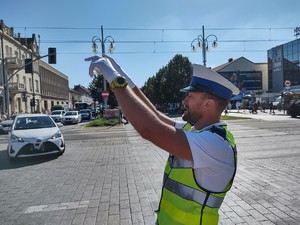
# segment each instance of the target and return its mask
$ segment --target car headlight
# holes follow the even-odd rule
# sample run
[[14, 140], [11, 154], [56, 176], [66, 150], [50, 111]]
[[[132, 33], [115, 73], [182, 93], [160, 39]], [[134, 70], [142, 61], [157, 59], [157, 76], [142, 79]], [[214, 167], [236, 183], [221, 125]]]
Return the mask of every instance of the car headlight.
[[62, 135], [60, 131], [56, 132], [52, 137], [52, 139], [54, 139], [62, 137]]
[[24, 142], [24, 140], [22, 138], [15, 135], [11, 135], [11, 141], [14, 142]]

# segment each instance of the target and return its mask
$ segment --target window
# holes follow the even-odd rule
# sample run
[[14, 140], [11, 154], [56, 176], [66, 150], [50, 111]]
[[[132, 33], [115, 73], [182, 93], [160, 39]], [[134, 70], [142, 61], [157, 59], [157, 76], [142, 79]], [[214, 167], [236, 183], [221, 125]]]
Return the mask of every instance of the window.
[[32, 80], [33, 79], [29, 78], [29, 88], [31, 92], [32, 90]]
[[26, 82], [26, 78], [27, 77], [23, 76], [23, 82], [25, 91], [27, 87]]
[[35, 91], [38, 92], [39, 92], [38, 80], [35, 80]]

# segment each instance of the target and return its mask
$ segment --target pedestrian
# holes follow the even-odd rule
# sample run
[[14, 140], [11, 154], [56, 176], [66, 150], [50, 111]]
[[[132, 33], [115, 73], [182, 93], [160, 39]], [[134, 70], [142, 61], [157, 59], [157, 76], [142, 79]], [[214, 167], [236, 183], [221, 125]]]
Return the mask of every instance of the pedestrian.
[[228, 112], [229, 113], [232, 107], [231, 103], [229, 102], [227, 106]]
[[258, 112], [257, 113], [258, 107], [258, 105], [255, 101], [252, 106], [252, 114], [257, 114]]
[[4, 112], [2, 112], [1, 117], [2, 117], [1, 120], [3, 121], [7, 120], [7, 116], [8, 118], [6, 111]]
[[275, 113], [273, 103], [271, 100], [269, 103], [270, 114], [274, 114], [275, 116]]
[[239, 112], [241, 106], [241, 102], [239, 101], [237, 101], [236, 104], [236, 108], [238, 111]]
[[227, 192], [231, 188], [236, 170], [236, 145], [232, 134], [228, 131], [226, 123], [219, 120], [233, 93], [238, 95], [239, 91], [233, 84], [217, 73], [203, 66], [194, 64], [192, 80], [189, 86], [180, 90], [188, 94], [182, 101], [184, 108], [182, 122], [175, 121], [156, 110], [154, 106], [119, 65], [111, 58], [105, 55], [102, 57], [92, 56], [85, 61], [91, 61], [89, 73], [92, 77], [94, 70], [102, 74], [109, 83], [120, 105], [128, 120], [141, 136], [169, 153], [164, 173], [162, 192], [158, 210], [156, 211], [157, 217], [156, 223], [160, 225], [185, 224], [190, 225], [217, 225], [219, 218], [219, 209]]
[[[123, 113], [121, 107], [119, 107], [120, 114], [120, 118], [121, 122], [125, 125], [129, 123], [126, 117]], [[123, 123], [123, 118], [125, 120]]]
[[228, 114], [228, 109], [226, 108], [224, 112], [225, 116], [229, 115]]

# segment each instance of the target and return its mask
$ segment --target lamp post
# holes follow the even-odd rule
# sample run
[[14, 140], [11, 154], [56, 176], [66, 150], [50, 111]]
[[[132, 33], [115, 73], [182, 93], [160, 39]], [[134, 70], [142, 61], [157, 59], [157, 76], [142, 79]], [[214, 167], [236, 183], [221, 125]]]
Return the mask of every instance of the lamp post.
[[[205, 67], [206, 65], [206, 52], [208, 52], [210, 50], [208, 46], [208, 39], [212, 37], [214, 40], [212, 44], [212, 47], [215, 48], [218, 46], [217, 41], [217, 36], [213, 34], [211, 34], [205, 37], [204, 28], [204, 26], [202, 26], [202, 35], [198, 35], [198, 37], [194, 39], [191, 43], [191, 48], [192, 52], [196, 52], [197, 50], [197, 48], [202, 48], [203, 64]], [[197, 45], [195, 47], [194, 42], [197, 41]]]
[[[92, 39], [92, 52], [95, 54], [99, 53], [98, 52], [98, 47], [96, 43], [98, 40], [101, 44], [101, 46], [102, 54], [106, 53], [105, 52], [105, 42], [109, 42], [110, 43], [108, 52], [112, 54], [115, 48], [114, 44], [114, 40], [112, 36], [107, 36], [104, 38], [103, 30], [103, 26], [101, 26], [101, 38], [96, 36], [95, 35]], [[105, 91], [107, 90], [106, 85], [106, 80], [103, 76], [103, 91]], [[105, 97], [104, 102], [104, 108], [106, 111], [107, 105], [107, 100]]]

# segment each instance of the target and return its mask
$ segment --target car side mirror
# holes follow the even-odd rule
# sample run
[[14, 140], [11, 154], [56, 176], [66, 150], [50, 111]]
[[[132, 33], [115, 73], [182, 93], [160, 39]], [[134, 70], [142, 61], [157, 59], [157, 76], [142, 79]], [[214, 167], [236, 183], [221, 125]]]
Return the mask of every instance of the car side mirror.
[[59, 127], [63, 127], [64, 125], [60, 122], [58, 122], [57, 125]]

